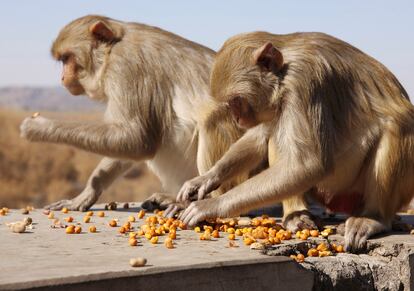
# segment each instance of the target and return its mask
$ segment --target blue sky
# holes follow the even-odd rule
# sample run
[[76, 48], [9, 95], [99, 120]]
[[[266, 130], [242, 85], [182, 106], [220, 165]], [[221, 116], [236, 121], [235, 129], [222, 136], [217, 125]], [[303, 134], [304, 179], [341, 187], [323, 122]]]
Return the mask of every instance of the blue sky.
[[286, 1], [246, 1], [242, 0], [178, 1], [89, 1], [81, 0], [59, 1], [54, 0], [34, 1], [3, 1], [0, 5], [0, 87], [10, 85], [58, 85], [60, 66], [52, 60], [49, 54], [49, 47], [60, 28], [73, 19], [88, 14], [102, 14], [118, 19], [141, 22], [161, 27], [217, 50], [225, 40], [232, 35], [242, 32], [258, 30], [264, 30], [276, 33], [286, 33], [300, 31], [320, 31], [328, 33], [345, 40], [356, 46], [385, 64], [400, 80], [411, 96], [414, 96], [414, 1], [405, 0], [397, 1]]

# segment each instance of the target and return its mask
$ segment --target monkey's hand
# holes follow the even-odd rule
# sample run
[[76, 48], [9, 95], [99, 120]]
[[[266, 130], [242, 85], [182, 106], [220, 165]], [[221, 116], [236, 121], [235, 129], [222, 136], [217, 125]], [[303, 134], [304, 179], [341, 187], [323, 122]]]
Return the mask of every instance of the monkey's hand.
[[164, 212], [164, 216], [168, 218], [174, 217], [174, 216], [178, 214], [182, 211], [188, 206], [190, 202], [188, 201], [184, 201], [186, 202], [175, 202], [170, 204]]
[[221, 185], [220, 181], [215, 175], [206, 175], [198, 176], [184, 183], [177, 196], [177, 202], [181, 202], [193, 200], [202, 200], [205, 196], [207, 194], [217, 189]]
[[44, 209], [57, 210], [61, 210], [62, 208], [66, 208], [73, 211], [85, 211], [89, 209], [98, 199], [101, 193], [94, 190], [94, 189], [87, 187], [76, 197], [74, 199], [68, 200], [61, 200], [51, 204], [44, 207]]
[[217, 198], [212, 198], [210, 199], [206, 199], [192, 202], [178, 217], [183, 223], [191, 227], [195, 225], [199, 222], [203, 221], [209, 218], [215, 218], [225, 216], [220, 214], [222, 214], [219, 210], [219, 202]]
[[21, 137], [27, 139], [31, 141], [39, 141], [44, 140], [45, 136], [46, 137], [48, 132], [52, 130], [53, 126], [53, 121], [49, 119], [45, 118], [41, 116], [37, 116], [35, 117], [29, 117], [24, 119], [20, 126], [20, 133]]

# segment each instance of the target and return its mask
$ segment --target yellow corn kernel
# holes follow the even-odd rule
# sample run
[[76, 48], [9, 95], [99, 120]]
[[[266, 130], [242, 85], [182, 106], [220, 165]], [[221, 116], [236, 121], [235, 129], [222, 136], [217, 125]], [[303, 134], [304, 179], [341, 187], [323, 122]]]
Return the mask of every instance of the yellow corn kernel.
[[319, 255], [319, 251], [314, 248], [310, 248], [312, 249], [309, 249], [307, 255], [310, 257], [317, 257]]
[[82, 229], [80, 226], [76, 226], [74, 230], [76, 234], [77, 234], [81, 233]]
[[66, 227], [65, 231], [67, 234], [71, 234], [75, 233], [75, 227], [74, 225], [70, 225]]
[[150, 241], [152, 244], [157, 244], [158, 242], [158, 236], [155, 236], [151, 238]]

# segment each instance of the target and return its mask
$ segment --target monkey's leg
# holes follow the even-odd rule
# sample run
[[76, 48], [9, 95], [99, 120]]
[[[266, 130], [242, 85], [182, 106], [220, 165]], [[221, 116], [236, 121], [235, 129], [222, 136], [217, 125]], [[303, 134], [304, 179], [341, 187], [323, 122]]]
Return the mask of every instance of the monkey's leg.
[[300, 230], [307, 229], [317, 229], [317, 225], [312, 218], [312, 214], [309, 212], [308, 207], [304, 199], [304, 193], [284, 200], [282, 201], [283, 207], [283, 224], [285, 228], [293, 232]]
[[[304, 229], [317, 229], [316, 223], [312, 220], [312, 216], [304, 199], [304, 194], [299, 195], [291, 197], [282, 201], [283, 207], [283, 224], [285, 228], [293, 232]], [[268, 157], [269, 167], [275, 164], [277, 160], [277, 147], [275, 142], [273, 138], [270, 137], [268, 147]]]
[[345, 228], [345, 248], [349, 251], [360, 251], [366, 248], [367, 239], [376, 234], [391, 230], [392, 222], [396, 213], [404, 204], [409, 202], [414, 192], [414, 182], [412, 178], [414, 174], [413, 163], [413, 141], [411, 137], [402, 135], [397, 127], [390, 131], [385, 131], [368, 162], [365, 176], [364, 203], [362, 213], [356, 217], [351, 217], [346, 221]]
[[132, 166], [132, 162], [113, 159], [106, 157], [102, 159], [89, 178], [86, 187], [78, 196], [70, 200], [62, 200], [45, 206], [46, 209], [59, 210], [65, 207], [71, 210], [75, 210], [86, 211], [97, 201], [102, 192], [112, 184], [112, 182]]
[[152, 141], [146, 135], [141, 126], [133, 120], [125, 121], [121, 124], [115, 123], [91, 123], [69, 122], [48, 119], [41, 116], [34, 118], [26, 118], [22, 123], [20, 127], [21, 131], [21, 135], [31, 141], [38, 141], [68, 144], [91, 152], [110, 157], [140, 160], [151, 157], [154, 153], [155, 149], [154, 145], [156, 141]]

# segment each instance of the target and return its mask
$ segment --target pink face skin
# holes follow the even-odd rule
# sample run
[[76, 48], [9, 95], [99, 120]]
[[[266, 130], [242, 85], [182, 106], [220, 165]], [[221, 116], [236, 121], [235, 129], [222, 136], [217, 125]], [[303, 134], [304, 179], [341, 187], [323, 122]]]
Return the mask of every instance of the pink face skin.
[[237, 97], [232, 98], [228, 103], [231, 113], [233, 117], [241, 128], [245, 128], [247, 129], [255, 126], [259, 123], [256, 119], [253, 109], [247, 101], [247, 100], [241, 97], [237, 96]]
[[84, 93], [84, 89], [80, 83], [79, 82], [77, 74], [77, 70], [78, 66], [73, 55], [69, 54], [65, 55], [61, 58], [61, 60], [63, 65], [61, 79], [62, 85], [65, 86], [72, 95], [80, 95]]

